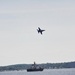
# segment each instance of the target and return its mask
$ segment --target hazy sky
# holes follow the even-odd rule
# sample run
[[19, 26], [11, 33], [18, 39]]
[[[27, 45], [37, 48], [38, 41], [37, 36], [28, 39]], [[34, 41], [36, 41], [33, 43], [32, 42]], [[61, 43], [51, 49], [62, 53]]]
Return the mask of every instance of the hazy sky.
[[[62, 62], [75, 61], [75, 0], [0, 0], [0, 66], [5, 65], [18, 64], [27, 63], [33, 63], [35, 60], [36, 62], [37, 63], [47, 63], [47, 62], [51, 63]], [[38, 33], [36, 29], [38, 28], [39, 27], [46, 30], [47, 31], [43, 32], [43, 35], [39, 34]]]

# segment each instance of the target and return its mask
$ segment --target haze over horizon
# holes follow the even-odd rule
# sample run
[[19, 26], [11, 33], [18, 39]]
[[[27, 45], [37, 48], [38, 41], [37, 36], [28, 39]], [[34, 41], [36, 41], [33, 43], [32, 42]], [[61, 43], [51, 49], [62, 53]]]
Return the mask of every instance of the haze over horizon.
[[[15, 64], [32, 63], [35, 61], [37, 63], [45, 63], [50, 62], [48, 63], [66, 62], [75, 61], [75, 25], [75, 1], [73, 0], [53, 0], [0, 0], [0, 66], [9, 65]], [[43, 35], [39, 34], [38, 35], [37, 28], [39, 27], [46, 30], [47, 31], [43, 32]]]

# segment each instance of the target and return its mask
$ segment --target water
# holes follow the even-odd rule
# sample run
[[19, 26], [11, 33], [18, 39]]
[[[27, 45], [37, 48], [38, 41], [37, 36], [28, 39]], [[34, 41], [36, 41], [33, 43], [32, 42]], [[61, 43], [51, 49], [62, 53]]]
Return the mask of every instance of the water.
[[10, 71], [0, 72], [0, 75], [75, 75], [75, 69], [48, 69], [50, 70], [45, 70], [41, 72], [27, 72], [26, 70], [22, 71]]

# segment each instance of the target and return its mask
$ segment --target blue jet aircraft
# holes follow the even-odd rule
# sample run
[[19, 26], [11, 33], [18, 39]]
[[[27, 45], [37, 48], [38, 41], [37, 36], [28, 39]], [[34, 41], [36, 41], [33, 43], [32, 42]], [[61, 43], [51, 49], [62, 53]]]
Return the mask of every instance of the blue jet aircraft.
[[39, 26], [37, 30], [39, 34], [40, 33], [42, 36], [42, 32], [46, 30], [39, 29], [41, 28]]

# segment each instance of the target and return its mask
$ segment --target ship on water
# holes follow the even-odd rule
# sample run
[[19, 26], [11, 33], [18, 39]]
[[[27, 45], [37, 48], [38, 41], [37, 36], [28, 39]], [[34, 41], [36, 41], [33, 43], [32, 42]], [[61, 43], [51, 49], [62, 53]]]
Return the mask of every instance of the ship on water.
[[36, 65], [35, 61], [34, 64], [32, 64], [30, 68], [27, 69], [27, 72], [38, 71], [43, 71], [44, 68], [41, 67]]

